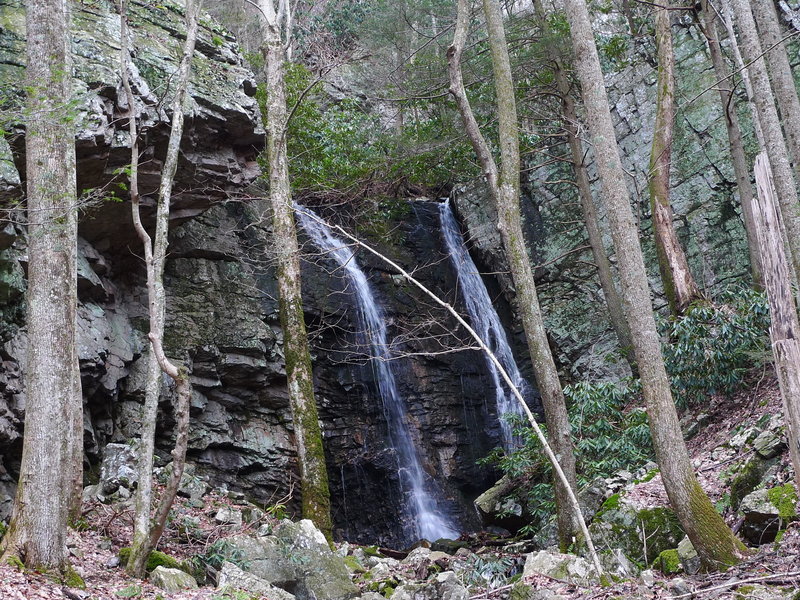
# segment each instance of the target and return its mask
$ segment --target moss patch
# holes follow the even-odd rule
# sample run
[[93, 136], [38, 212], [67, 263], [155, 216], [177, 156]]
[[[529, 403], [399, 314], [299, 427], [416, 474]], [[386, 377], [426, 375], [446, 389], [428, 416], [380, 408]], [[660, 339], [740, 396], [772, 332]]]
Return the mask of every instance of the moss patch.
[[87, 586], [84, 580], [73, 567], [67, 566], [64, 572], [62, 580], [63, 584], [68, 588], [85, 590]]
[[787, 484], [773, 488], [768, 490], [767, 495], [770, 502], [778, 509], [779, 517], [783, 520], [788, 520], [796, 517], [796, 512], [795, 508], [798, 500], [797, 494], [792, 483]]
[[[157, 566], [163, 566], [166, 568], [178, 569], [186, 571], [183, 564], [176, 559], [160, 551], [155, 550], [150, 553], [145, 567], [147, 572], [153, 571]], [[125, 547], [120, 549], [119, 554], [120, 561], [122, 565], [127, 565], [131, 554], [131, 547]]]
[[661, 552], [653, 563], [652, 567], [659, 570], [666, 575], [678, 574], [682, 569], [680, 558], [677, 549], [669, 549]]

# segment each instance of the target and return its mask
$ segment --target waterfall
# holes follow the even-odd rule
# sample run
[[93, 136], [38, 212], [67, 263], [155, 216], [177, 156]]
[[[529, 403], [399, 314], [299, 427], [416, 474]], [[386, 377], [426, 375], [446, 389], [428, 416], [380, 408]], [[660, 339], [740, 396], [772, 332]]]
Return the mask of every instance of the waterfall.
[[[528, 383], [522, 376], [518, 368], [506, 335], [483, 280], [467, 250], [461, 231], [451, 209], [449, 200], [439, 204], [441, 228], [450, 258], [456, 272], [460, 292], [463, 297], [472, 326], [496, 357], [522, 395], [527, 398], [531, 391]], [[498, 416], [500, 421], [504, 446], [508, 451], [515, 443], [513, 428], [503, 416], [510, 413], [524, 417], [524, 413], [518, 402], [502, 378], [494, 363], [485, 357], [494, 385]]]
[[389, 441], [394, 449], [402, 492], [405, 497], [410, 497], [405, 507], [411, 518], [412, 530], [404, 526], [404, 534], [409, 541], [415, 542], [422, 538], [432, 541], [442, 538], [454, 539], [459, 537], [458, 527], [449, 516], [442, 514], [441, 509], [437, 509], [435, 482], [429, 481], [422, 467], [420, 456], [411, 434], [405, 402], [399, 393], [389, 350], [386, 320], [365, 274], [359, 266], [352, 251], [346, 243], [334, 236], [328, 227], [309, 216], [310, 209], [298, 206], [296, 212], [300, 224], [316, 246], [334, 259], [349, 282], [348, 288], [353, 290], [358, 308], [357, 317], [361, 339], [370, 350], [370, 362], [378, 388], [388, 429]]

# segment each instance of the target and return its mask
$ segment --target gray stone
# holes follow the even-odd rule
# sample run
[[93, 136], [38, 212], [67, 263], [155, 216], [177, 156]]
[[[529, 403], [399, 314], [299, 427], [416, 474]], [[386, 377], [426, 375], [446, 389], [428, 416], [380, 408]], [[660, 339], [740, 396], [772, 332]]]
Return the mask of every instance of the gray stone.
[[358, 595], [358, 589], [351, 581], [344, 559], [332, 552], [323, 534], [308, 519], [297, 523], [283, 521], [277, 525], [272, 535], [261, 537], [253, 537], [245, 535], [229, 537], [228, 553], [239, 556], [245, 565], [245, 571], [278, 587], [291, 590], [299, 600], [348, 600]]
[[577, 585], [588, 586], [597, 584], [601, 578], [594, 567], [588, 560], [577, 556], [545, 551], [538, 551], [527, 555], [523, 573], [523, 578], [535, 575], [542, 575]]
[[783, 437], [779, 434], [772, 431], [764, 431], [756, 437], [752, 444], [757, 453], [764, 459], [769, 459], [774, 457], [781, 453], [786, 447], [786, 443]]
[[103, 452], [103, 459], [100, 470], [99, 479], [100, 492], [104, 495], [108, 496], [118, 491], [120, 487], [132, 489], [139, 479], [136, 471], [137, 459], [136, 447], [132, 444], [107, 444]]
[[217, 583], [217, 589], [222, 591], [231, 590], [241, 590], [255, 595], [264, 596], [273, 600], [295, 600], [296, 596], [284, 590], [274, 586], [267, 581], [244, 571], [232, 563], [225, 561], [219, 573]]
[[149, 574], [149, 579], [152, 584], [164, 590], [169, 593], [176, 593], [190, 589], [197, 589], [198, 585], [195, 579], [187, 573], [179, 569], [167, 568], [163, 566], [158, 566]]
[[639, 572], [639, 568], [637, 568], [619, 548], [599, 553], [599, 557], [602, 565], [605, 571], [618, 577], [626, 579], [632, 578], [637, 576]]
[[[796, 512], [796, 504], [797, 496], [791, 483], [779, 488], [757, 490], [747, 495], [740, 504], [739, 510], [745, 518], [741, 529], [742, 533], [751, 543], [759, 545], [772, 542], [781, 528], [785, 527], [788, 522], [797, 518]], [[785, 511], [789, 506], [791, 514], [781, 515], [781, 508]], [[773, 501], [774, 497], [781, 505], [780, 509]], [[786, 497], [787, 493], [791, 496], [787, 503]]]
[[689, 595], [692, 591], [688, 583], [684, 579], [680, 578], [675, 578], [670, 581], [668, 587], [670, 592], [675, 595]]
[[700, 570], [701, 566], [701, 561], [688, 536], [685, 536], [678, 545], [677, 550], [681, 563], [686, 574], [691, 575], [697, 574]]
[[437, 574], [433, 581], [424, 583], [406, 584], [398, 586], [392, 596], [393, 600], [467, 600], [470, 596], [469, 591], [461, 583], [453, 571], [447, 571], [442, 573]]
[[655, 576], [654, 572], [650, 569], [646, 569], [641, 572], [639, 576], [643, 584], [649, 588], [653, 587], [655, 584]]
[[225, 506], [220, 508], [216, 513], [214, 518], [216, 522], [222, 525], [241, 526], [243, 522], [243, 518], [242, 511], [234, 508]]

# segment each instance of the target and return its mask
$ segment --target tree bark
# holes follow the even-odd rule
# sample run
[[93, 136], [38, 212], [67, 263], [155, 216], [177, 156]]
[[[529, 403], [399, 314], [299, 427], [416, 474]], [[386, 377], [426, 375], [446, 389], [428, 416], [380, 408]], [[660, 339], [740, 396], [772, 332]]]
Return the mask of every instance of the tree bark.
[[739, 38], [743, 56], [748, 65], [758, 117], [763, 133], [765, 146], [772, 167], [778, 200], [788, 241], [788, 248], [795, 277], [800, 281], [800, 207], [794, 178], [774, 99], [773, 94], [750, 6], [748, 0], [730, 0], [736, 16], [739, 32]]
[[730, 150], [739, 196], [747, 239], [753, 284], [756, 289], [763, 289], [764, 284], [763, 269], [759, 250], [757, 232], [754, 220], [754, 193], [750, 178], [739, 121], [735, 106], [735, 98], [732, 90], [731, 79], [732, 75], [726, 65], [719, 41], [719, 29], [717, 25], [717, 14], [707, 0], [701, 0], [700, 26], [706, 38], [716, 77], [720, 82], [719, 89], [721, 103], [725, 118]]
[[800, 344], [800, 325], [798, 321], [797, 310], [793, 296], [789, 269], [780, 235], [781, 229], [781, 216], [776, 204], [771, 172], [766, 155], [762, 152], [755, 160], [755, 171], [759, 203], [755, 214], [758, 227], [759, 241], [765, 267], [765, 281], [771, 316], [770, 335], [782, 399], [791, 459], [794, 467], [796, 489], [800, 490]]
[[[142, 224], [139, 208], [137, 131], [136, 124], [136, 104], [128, 80], [130, 61], [125, 9], [128, 3], [124, 0], [119, 3], [121, 22], [121, 73], [128, 106], [128, 120], [131, 142], [131, 165], [130, 188], [133, 221], [137, 234], [143, 243], [147, 276], [150, 351], [147, 358], [147, 375], [137, 471], [138, 483], [135, 504], [134, 529], [130, 556], [126, 569], [131, 576], [144, 577], [148, 557], [160, 539], [183, 472], [188, 436], [189, 410], [191, 387], [187, 370], [175, 367], [164, 355], [162, 345], [164, 335], [166, 299], [163, 277], [168, 241], [170, 203], [173, 183], [178, 161], [183, 130], [185, 99], [190, 77], [192, 57], [197, 35], [200, 3], [194, 0], [186, 0], [185, 7], [187, 31], [172, 106], [172, 126], [157, 200], [155, 236], [151, 238]], [[176, 387], [174, 414], [176, 422], [176, 442], [172, 454], [172, 471], [155, 514], [151, 520], [153, 457], [157, 414], [162, 372], [172, 378]]]
[[42, 0], [28, 3], [26, 11], [27, 57], [26, 80], [26, 154], [28, 229], [28, 268], [27, 311], [28, 345], [24, 378], [26, 397], [25, 430], [20, 476], [11, 522], [3, 543], [3, 556], [18, 555], [28, 567], [64, 573], [68, 566], [66, 540], [68, 519], [75, 505], [75, 487], [79, 485], [82, 466], [82, 401], [76, 339], [77, 301], [77, 204], [74, 138], [74, 108], [69, 104], [72, 97], [72, 67], [69, 6], [67, 0]]
[[301, 478], [302, 508], [303, 517], [310, 519], [330, 540], [332, 532], [329, 489], [322, 438], [314, 392], [311, 362], [302, 306], [299, 249], [293, 212], [286, 146], [287, 110], [284, 77], [285, 56], [278, 20], [271, 0], [259, 0], [264, 36], [263, 52], [265, 57], [267, 97], [265, 112], [268, 133], [267, 146], [269, 165], [270, 201], [273, 219], [273, 234], [278, 273], [279, 309], [284, 339], [284, 351], [288, 385]]
[[800, 177], [800, 102], [785, 46], [782, 42], [783, 36], [773, 0], [753, 0], [751, 4], [761, 39], [763, 49], [772, 48], [765, 53], [777, 105], [782, 118], [781, 122], [786, 136], [786, 144], [794, 164], [796, 174]]
[[672, 46], [670, 2], [664, 0], [659, 6], [654, 8], [656, 27], [655, 31], [658, 62], [657, 101], [656, 116], [649, 168], [649, 185], [654, 235], [660, 271], [665, 293], [673, 315], [681, 315], [692, 302], [702, 296], [689, 267], [688, 262], [675, 230], [673, 213], [670, 201], [670, 174], [675, 112], [675, 101], [674, 55]]
[[[498, 225], [510, 267], [516, 292], [516, 305], [522, 319], [538, 389], [541, 394], [550, 443], [571, 487], [577, 489], [575, 458], [565, 400], [554, 361], [548, 344], [532, 271], [522, 230], [519, 205], [520, 183], [520, 161], [516, 107], [511, 70], [500, 6], [497, 0], [484, 0], [483, 4], [488, 32], [498, 110], [498, 130], [501, 160], [498, 168], [478, 127], [468, 103], [460, 72], [460, 58], [466, 36], [468, 9], [464, 2], [458, 2], [458, 20], [454, 42], [448, 53], [450, 65], [451, 92], [455, 97], [465, 123], [468, 135], [484, 169], [492, 198], [498, 210]], [[560, 544], [564, 550], [573, 542], [580, 531], [576, 513], [572, 509], [568, 491], [563, 482], [555, 477], [554, 484]]]
[[727, 526], [697, 482], [681, 432], [665, 368], [651, 303], [644, 261], [617, 145], [602, 71], [585, 0], [565, 0], [565, 11], [570, 24], [575, 57], [575, 66], [582, 88], [582, 94], [588, 117], [588, 127], [594, 146], [602, 192], [608, 208], [612, 234], [617, 256], [625, 311], [630, 327], [647, 407], [653, 444], [665, 487], [674, 511], [706, 568], [718, 568], [738, 562], [747, 551]]

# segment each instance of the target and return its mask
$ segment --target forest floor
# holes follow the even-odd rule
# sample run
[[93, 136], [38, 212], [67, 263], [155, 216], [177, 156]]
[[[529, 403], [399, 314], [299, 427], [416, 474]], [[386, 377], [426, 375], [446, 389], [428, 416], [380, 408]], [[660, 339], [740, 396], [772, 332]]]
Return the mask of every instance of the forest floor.
[[[132, 510], [128, 508], [94, 502], [84, 504], [83, 531], [71, 531], [69, 544], [73, 566], [86, 582], [86, 590], [68, 589], [44, 574], [0, 564], [0, 600], [23, 600], [68, 598], [74, 600], [236, 600], [251, 597], [222, 592], [209, 585], [178, 593], [167, 593], [146, 581], [130, 578], [119, 565], [118, 549], [128, 545], [131, 538]], [[800, 588], [800, 522], [788, 527], [779, 544], [770, 543], [755, 549], [748, 559], [724, 572], [666, 577], [656, 572], [652, 581], [633, 580], [604, 587], [582, 588], [545, 577], [536, 577], [525, 581], [542, 592], [537, 598], [595, 600], [617, 598], [687, 599], [691, 598], [743, 600], [749, 598], [764, 600], [800, 597], [792, 595]], [[726, 494], [721, 473], [728, 465], [712, 456], [713, 450], [730, 438], [733, 432], [781, 410], [780, 394], [774, 377], [767, 373], [754, 379], [748, 388], [728, 398], [715, 398], [705, 411], [708, 415], [708, 425], [688, 443], [702, 485], [714, 501]], [[179, 498], [174, 509], [175, 515], [159, 549], [181, 561], [212, 554], [215, 541], [240, 533], [255, 533], [258, 524], [232, 526], [218, 524], [213, 518], [219, 509], [228, 506], [235, 508], [238, 503], [213, 491], [205, 497], [203, 507], [195, 506], [187, 499]], [[646, 507], [667, 505], [667, 499], [659, 476], [628, 490], [627, 497]], [[508, 597], [510, 586], [502, 586], [495, 590], [471, 588], [472, 598], [490, 600]], [[737, 526], [736, 513], [729, 511], [726, 517], [733, 528]], [[195, 523], [190, 529], [174, 526], [188, 521]], [[500, 549], [493, 547], [490, 552], [503, 554]], [[472, 548], [479, 555], [482, 549]]]

